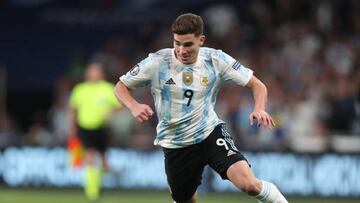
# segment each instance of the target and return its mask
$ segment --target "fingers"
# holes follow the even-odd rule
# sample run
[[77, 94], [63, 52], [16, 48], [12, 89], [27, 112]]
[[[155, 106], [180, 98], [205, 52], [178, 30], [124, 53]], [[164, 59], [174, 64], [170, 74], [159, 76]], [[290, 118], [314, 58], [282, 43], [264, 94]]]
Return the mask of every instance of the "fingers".
[[141, 114], [136, 117], [139, 122], [143, 123], [143, 122], [148, 120], [148, 116], [144, 115], [145, 114]]
[[269, 116], [268, 119], [269, 128], [271, 128], [275, 127], [275, 123], [272, 118], [273, 117]]
[[141, 117], [136, 117], [136, 120], [141, 123], [145, 122], [144, 121]]
[[272, 118], [271, 117], [271, 122], [273, 127], [277, 126], [276, 125]]
[[258, 114], [253, 112], [254, 113], [251, 113], [249, 117], [250, 123], [250, 125], [253, 125], [255, 120], [257, 120], [258, 123], [260, 119], [259, 118]]
[[250, 125], [253, 125], [255, 121], [256, 123], [257, 121], [257, 125], [259, 128], [262, 122], [262, 118], [260, 114], [261, 113], [254, 112], [252, 113], [251, 113], [249, 117], [250, 121]]
[[270, 119], [271, 120], [272, 120], [271, 116], [266, 113], [264, 114], [262, 114], [260, 118], [261, 119], [259, 123], [259, 128], [261, 124], [264, 128], [269, 128], [271, 129], [272, 127]]
[[252, 112], [249, 117], [250, 125], [253, 125], [254, 121], [254, 116]]
[[143, 112], [139, 114], [136, 116], [136, 118], [137, 120], [142, 123], [148, 120], [149, 120], [150, 117], [147, 113]]
[[270, 115], [266, 114], [265, 118], [266, 120], [266, 126], [264, 127], [270, 128], [270, 129], [274, 127], [275, 127], [275, 123], [273, 119]]
[[146, 114], [150, 117], [155, 113], [153, 111], [148, 105], [146, 109], [145, 107], [145, 110]]
[[265, 128], [270, 128], [275, 127], [275, 123], [270, 115], [265, 112], [252, 112], [249, 117], [250, 123], [250, 125], [253, 125], [255, 120], [257, 121], [257, 125], [258, 127], [263, 126]]
[[137, 121], [140, 121], [138, 122], [142, 123], [146, 121], [149, 120], [154, 113], [152, 109], [147, 105], [143, 105], [139, 106], [139, 109], [136, 109], [136, 110], [133, 114]]
[[266, 128], [270, 127], [269, 125], [269, 121], [268, 117], [270, 116], [264, 115], [261, 116], [263, 126]]

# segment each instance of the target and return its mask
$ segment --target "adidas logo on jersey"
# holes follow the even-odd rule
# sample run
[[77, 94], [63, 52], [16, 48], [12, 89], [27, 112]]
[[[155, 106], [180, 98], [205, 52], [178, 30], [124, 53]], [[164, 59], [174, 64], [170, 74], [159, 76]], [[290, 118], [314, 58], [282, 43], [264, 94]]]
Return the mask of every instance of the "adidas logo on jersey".
[[168, 81], [167, 80], [165, 84], [172, 85], [176, 84], [173, 80], [171, 77]]
[[235, 154], [237, 153], [231, 150], [229, 150], [227, 154], [227, 156], [230, 156]]

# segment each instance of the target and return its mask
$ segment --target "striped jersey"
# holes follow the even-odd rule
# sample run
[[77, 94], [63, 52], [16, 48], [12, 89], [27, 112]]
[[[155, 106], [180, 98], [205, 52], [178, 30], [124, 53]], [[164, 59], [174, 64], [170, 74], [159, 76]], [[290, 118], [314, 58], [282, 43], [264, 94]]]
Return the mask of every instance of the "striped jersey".
[[159, 120], [157, 127], [157, 135], [154, 144], [167, 148], [179, 148], [184, 147], [201, 142], [206, 139], [215, 127], [219, 124], [224, 122], [219, 118], [214, 110], [217, 95], [222, 83], [230, 81], [240, 85], [245, 86], [251, 78], [253, 71], [245, 67], [229, 55], [220, 50], [216, 50], [211, 48], [201, 47], [199, 53], [196, 63], [192, 64], [183, 64], [177, 60], [174, 53], [174, 49], [168, 48], [151, 54], [135, 66], [127, 73], [119, 78], [128, 88], [135, 88], [143, 86], [150, 86], [155, 105], [156, 112]]

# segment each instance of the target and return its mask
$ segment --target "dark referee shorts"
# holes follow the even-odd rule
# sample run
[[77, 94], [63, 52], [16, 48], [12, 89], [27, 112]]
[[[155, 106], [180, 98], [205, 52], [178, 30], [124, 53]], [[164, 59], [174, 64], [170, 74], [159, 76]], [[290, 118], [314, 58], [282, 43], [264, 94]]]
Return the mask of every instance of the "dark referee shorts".
[[86, 149], [94, 149], [100, 152], [101, 153], [105, 153], [105, 152], [108, 147], [108, 137], [107, 132], [105, 128], [96, 129], [94, 130], [90, 130], [84, 129], [79, 127], [78, 130], [79, 137], [81, 141], [85, 148]]
[[244, 160], [247, 161], [245, 157], [238, 151], [231, 137], [226, 129], [225, 124], [220, 124], [213, 130], [209, 137], [199, 144], [195, 144], [185, 148], [173, 149], [163, 148], [165, 159], [165, 170], [172, 197], [177, 202], [182, 202], [190, 199], [196, 191], [198, 186], [201, 184], [202, 174], [204, 168], [207, 164], [213, 169], [224, 179], [228, 179], [226, 174], [227, 170], [230, 166], [238, 161]]

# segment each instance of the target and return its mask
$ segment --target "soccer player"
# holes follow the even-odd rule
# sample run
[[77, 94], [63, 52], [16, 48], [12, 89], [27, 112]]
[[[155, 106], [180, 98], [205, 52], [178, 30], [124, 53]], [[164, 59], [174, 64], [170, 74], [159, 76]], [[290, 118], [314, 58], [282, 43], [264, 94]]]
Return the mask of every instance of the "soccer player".
[[[104, 71], [101, 65], [93, 63], [95, 64], [89, 64], [85, 72], [85, 81], [76, 85], [73, 89], [70, 96], [70, 135], [78, 136], [86, 150], [85, 159], [85, 195], [90, 200], [95, 200], [99, 198], [101, 182], [102, 171], [108, 169], [108, 166], [105, 154], [108, 144], [108, 136], [106, 130], [107, 121], [113, 111], [120, 108], [121, 104], [117, 100], [113, 93], [114, 85], [106, 81]], [[97, 164], [95, 160], [98, 155], [101, 159], [101, 163]]]
[[163, 49], [150, 55], [131, 69], [127, 74], [120, 77], [120, 81], [116, 84], [115, 93], [118, 99], [131, 110], [134, 117], [140, 122], [146, 121], [153, 115], [153, 111], [148, 105], [137, 102], [128, 89], [143, 86], [150, 86], [159, 120], [157, 127], [157, 134], [154, 144], [161, 146], [164, 152], [165, 160], [165, 171], [173, 200], [178, 203], [196, 202], [197, 194], [196, 189], [201, 183], [201, 178], [204, 167], [208, 165], [213, 169], [224, 179], [228, 179], [237, 187], [250, 195], [255, 197], [261, 202], [285, 203], [287, 201], [274, 184], [256, 178], [252, 172], [246, 159], [235, 146], [232, 138], [229, 134], [223, 121], [218, 118], [214, 109], [217, 94], [222, 83], [229, 81], [248, 87], [252, 90], [255, 102], [253, 111], [249, 116], [251, 126], [256, 120], [263, 128], [271, 128], [275, 126], [273, 119], [265, 110], [265, 106], [267, 98], [267, 89], [263, 83], [253, 75], [253, 71], [245, 67], [233, 58], [222, 51], [209, 48], [201, 47], [206, 39], [203, 33], [203, 22], [201, 17], [194, 14], [187, 13], [177, 17], [172, 26], [174, 48]]

